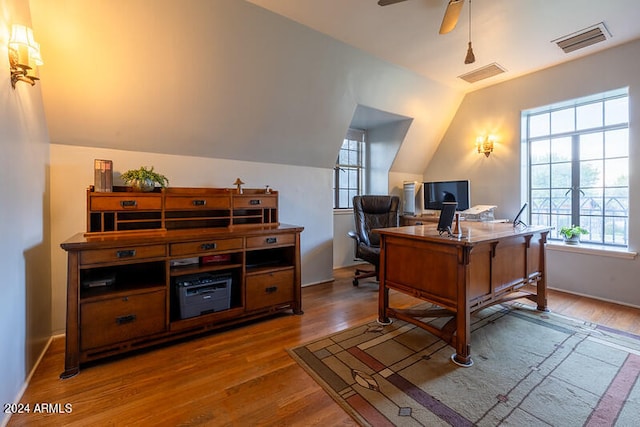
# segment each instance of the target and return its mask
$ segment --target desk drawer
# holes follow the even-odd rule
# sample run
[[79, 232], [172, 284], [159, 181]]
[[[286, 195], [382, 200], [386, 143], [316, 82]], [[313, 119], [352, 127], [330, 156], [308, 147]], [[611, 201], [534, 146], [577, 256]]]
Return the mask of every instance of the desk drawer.
[[80, 264], [85, 265], [89, 264], [113, 262], [118, 261], [124, 261], [134, 259], [138, 260], [139, 259], [161, 257], [166, 256], [166, 245], [149, 245], [147, 246], [123, 247], [118, 248], [106, 249], [88, 250], [80, 252]]
[[294, 300], [294, 281], [293, 268], [290, 269], [247, 276], [246, 283], [246, 308], [248, 311], [290, 302]]
[[212, 239], [203, 241], [180, 243], [170, 244], [170, 252], [171, 256], [187, 255], [205, 253], [238, 249], [243, 249], [243, 238], [234, 238], [232, 239]]
[[260, 236], [248, 237], [247, 240], [247, 249], [260, 248], [266, 248], [274, 246], [291, 245], [295, 245], [295, 234], [288, 233], [290, 234], [280, 234]]
[[81, 304], [80, 313], [81, 349], [84, 350], [106, 346], [151, 334], [163, 332], [165, 328], [165, 311], [166, 298], [164, 289], [151, 292], [85, 303]]
[[165, 210], [191, 210], [195, 209], [222, 210], [226, 210], [230, 209], [230, 205], [229, 196], [204, 196], [193, 195], [189, 196], [167, 196], [165, 200]]
[[112, 195], [102, 196], [92, 195], [90, 199], [90, 211], [120, 211], [143, 210], [160, 210], [162, 207], [162, 202], [161, 195], [157, 194], [150, 194], [147, 196], [132, 194], [133, 195], [111, 196]]
[[233, 209], [245, 209], [268, 208], [277, 208], [277, 197], [274, 195], [268, 195], [265, 194], [261, 195], [233, 195]]

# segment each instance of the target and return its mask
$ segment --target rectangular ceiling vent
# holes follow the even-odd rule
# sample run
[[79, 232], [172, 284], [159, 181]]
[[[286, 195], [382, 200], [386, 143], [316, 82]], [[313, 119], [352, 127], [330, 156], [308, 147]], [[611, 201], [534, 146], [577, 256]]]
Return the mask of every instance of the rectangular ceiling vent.
[[552, 41], [552, 42], [557, 44], [566, 54], [574, 51], [606, 40], [612, 36], [607, 29], [603, 22], [600, 23], [577, 32]]
[[457, 77], [461, 78], [469, 83], [473, 83], [505, 72], [506, 70], [502, 67], [496, 63], [493, 63], [475, 70]]

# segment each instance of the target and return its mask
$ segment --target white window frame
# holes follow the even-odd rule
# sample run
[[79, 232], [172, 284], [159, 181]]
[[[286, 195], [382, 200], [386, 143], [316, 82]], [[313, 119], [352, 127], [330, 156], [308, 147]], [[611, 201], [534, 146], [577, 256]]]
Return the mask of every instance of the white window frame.
[[334, 209], [353, 209], [353, 196], [365, 194], [365, 188], [364, 188], [366, 168], [365, 152], [367, 135], [365, 130], [355, 129], [349, 129], [341, 147], [334, 169], [333, 181], [334, 199]]
[[[602, 157], [594, 157], [590, 160], [603, 162], [604, 166], [608, 160], [625, 161], [629, 168], [628, 109], [628, 88], [618, 90], [530, 110], [522, 111], [522, 158], [523, 172], [522, 189], [529, 206], [529, 223], [545, 224], [555, 227], [550, 236], [551, 241], [560, 239], [558, 232], [562, 225], [581, 225], [587, 228], [594, 228], [594, 232], [582, 237], [583, 242], [596, 246], [601, 250], [624, 251], [629, 247], [629, 229], [630, 219], [628, 209], [630, 190], [628, 173], [626, 185], [619, 186], [608, 184], [603, 177], [601, 186], [580, 188], [581, 159], [579, 149], [581, 138], [601, 134], [604, 138], [612, 132], [622, 131], [627, 133], [627, 155], [609, 156], [603, 148]], [[548, 134], [530, 135], [530, 121], [532, 117], [546, 118], [547, 114], [551, 118], [554, 112], [560, 114], [565, 111], [573, 112], [574, 125], [572, 129], [555, 132], [550, 122]], [[553, 178], [550, 178], [549, 187], [541, 187], [537, 190], [532, 189], [532, 167], [546, 167], [550, 169], [549, 176], [553, 177], [554, 167], [565, 167], [571, 169], [571, 185], [566, 188], [560, 185], [554, 186]], [[609, 190], [617, 189], [622, 194], [626, 188], [626, 209], [623, 213], [613, 213], [602, 206], [602, 214], [589, 216], [585, 203], [603, 204], [612, 199], [605, 196]], [[577, 109], [598, 104], [602, 105], [602, 125], [590, 128], [581, 128], [577, 123]], [[624, 120], [608, 124], [606, 119], [605, 102], [622, 98], [627, 98], [627, 116]], [[552, 142], [561, 140], [570, 141], [572, 152], [568, 161], [555, 161]], [[535, 163], [532, 152], [532, 147], [536, 142], [544, 144], [549, 140], [549, 160]], [[544, 194], [547, 189], [549, 192], [548, 208], [541, 203], [535, 203], [534, 191]], [[571, 214], [562, 219], [558, 205], [569, 205]], [[621, 241], [614, 228], [621, 224], [625, 228]], [[589, 196], [589, 191], [596, 193], [601, 188], [603, 195], [600, 199]], [[579, 224], [588, 219], [592, 220], [591, 224]], [[564, 189], [566, 200], [560, 200]]]

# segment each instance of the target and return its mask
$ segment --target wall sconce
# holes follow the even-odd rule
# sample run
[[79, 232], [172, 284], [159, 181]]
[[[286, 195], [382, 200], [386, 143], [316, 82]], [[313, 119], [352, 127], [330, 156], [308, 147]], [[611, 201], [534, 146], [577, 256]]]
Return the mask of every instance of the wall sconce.
[[488, 135], [484, 136], [479, 136], [476, 140], [476, 144], [477, 152], [483, 154], [487, 157], [489, 157], [490, 153], [493, 152], [494, 147], [494, 143], [497, 138], [493, 135]]
[[33, 86], [39, 78], [28, 73], [36, 66], [42, 65], [43, 63], [40, 53], [40, 44], [34, 41], [32, 29], [22, 25], [13, 24], [12, 31], [8, 49], [11, 77], [11, 84], [14, 89], [18, 81], [27, 82]]

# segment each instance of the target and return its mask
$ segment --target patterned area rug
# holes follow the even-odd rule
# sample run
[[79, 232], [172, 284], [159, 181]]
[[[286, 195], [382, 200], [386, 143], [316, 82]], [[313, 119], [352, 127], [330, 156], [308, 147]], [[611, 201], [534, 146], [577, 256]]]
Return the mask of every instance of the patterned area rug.
[[450, 359], [454, 349], [421, 328], [398, 320], [387, 326], [381, 326], [374, 322], [347, 330], [290, 350], [292, 357], [361, 424], [375, 426], [491, 426], [502, 425], [525, 426], [638, 426], [640, 422], [640, 337], [597, 325], [542, 312], [518, 303], [498, 305], [481, 310], [472, 316], [471, 355], [475, 365], [468, 368], [456, 366]]

